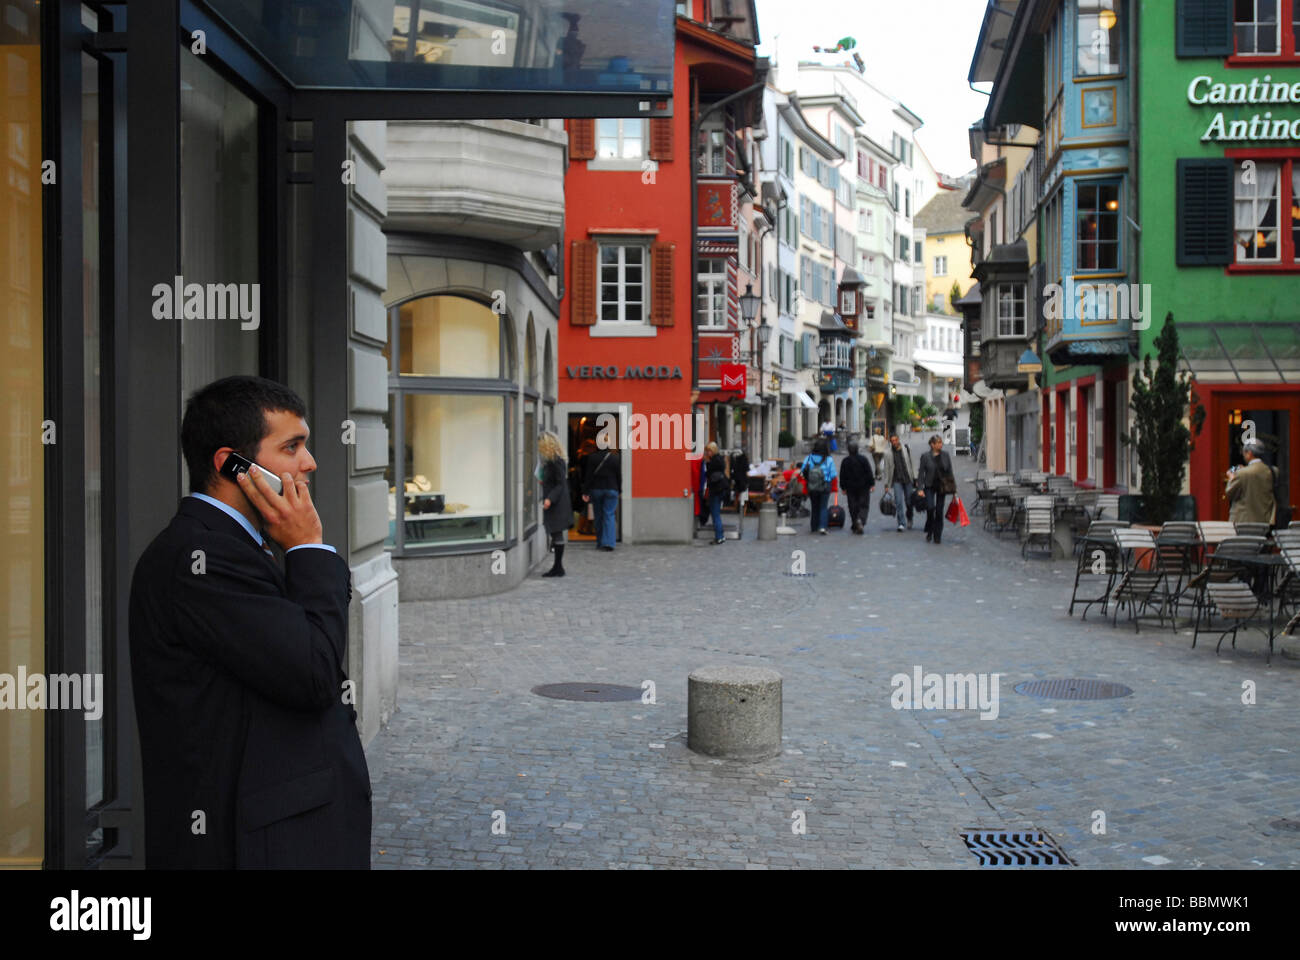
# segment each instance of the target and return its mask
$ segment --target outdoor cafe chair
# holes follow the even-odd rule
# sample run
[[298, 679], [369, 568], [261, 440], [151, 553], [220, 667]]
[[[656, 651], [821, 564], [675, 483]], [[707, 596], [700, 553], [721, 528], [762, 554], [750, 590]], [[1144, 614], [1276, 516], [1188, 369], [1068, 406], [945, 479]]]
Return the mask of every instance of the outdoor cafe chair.
[[1284, 541], [1280, 546], [1279, 552], [1286, 562], [1287, 571], [1277, 592], [1280, 601], [1279, 612], [1283, 611], [1289, 607], [1293, 610], [1300, 612], [1300, 542]]
[[1255, 536], [1268, 537], [1271, 524], [1264, 522], [1245, 522], [1235, 524], [1235, 531], [1237, 535], [1246, 536]]
[[1156, 549], [1156, 543], [1150, 531], [1142, 528], [1120, 528], [1113, 531], [1121, 566], [1118, 582], [1110, 600], [1116, 605], [1112, 614], [1112, 626], [1117, 625], [1119, 607], [1127, 607], [1136, 632], [1140, 632], [1140, 620], [1146, 610], [1155, 604], [1160, 625], [1164, 625], [1166, 607], [1169, 601], [1166, 576], [1160, 553]]
[[1183, 595], [1191, 595], [1196, 615], [1193, 636], [1193, 647], [1195, 647], [1202, 619], [1210, 609], [1211, 603], [1207, 587], [1214, 583], [1230, 583], [1236, 581], [1249, 584], [1250, 574], [1244, 567], [1232, 563], [1232, 558], [1255, 556], [1263, 552], [1266, 542], [1264, 537], [1231, 537], [1222, 541], [1205, 567], [1190, 579], [1184, 588]]
[[[1101, 603], [1103, 616], [1108, 612], [1109, 601], [1121, 564], [1119, 550], [1113, 535], [1114, 530], [1128, 527], [1129, 523], [1118, 521], [1094, 521], [1075, 545], [1080, 550], [1076, 568], [1076, 575], [1068, 615], [1072, 616], [1074, 607], [1078, 604], [1083, 604], [1083, 621], [1092, 605]], [[1088, 592], [1081, 596], [1081, 588]], [[1092, 589], [1101, 591], [1094, 595]]]
[[[1263, 602], [1252, 590], [1248, 584], [1238, 579], [1224, 582], [1210, 582], [1207, 587], [1210, 605], [1222, 619], [1232, 624], [1231, 629], [1226, 629], [1220, 634], [1216, 649], [1218, 655], [1224, 637], [1231, 635], [1234, 650], [1237, 632], [1244, 623], [1257, 615], [1262, 608]], [[1197, 638], [1194, 632], [1193, 648]]]
[[1164, 525], [1155, 539], [1168, 580], [1167, 586], [1176, 611], [1178, 603], [1187, 585], [1200, 569], [1203, 545], [1194, 523], [1172, 522]]
[[1036, 542], [1040, 543], [1051, 557], [1055, 521], [1054, 512], [1051, 506], [1030, 506], [1029, 501], [1044, 498], [1028, 497], [1026, 503], [1021, 528], [1022, 558], [1026, 559], [1030, 546]]
[[1300, 548], [1300, 526], [1293, 525], [1288, 527], [1275, 529], [1272, 534], [1274, 542], [1279, 548], [1292, 547]]
[[1092, 520], [1107, 519], [1118, 519], [1119, 494], [1098, 494], [1095, 503], [1095, 510], [1092, 516]]

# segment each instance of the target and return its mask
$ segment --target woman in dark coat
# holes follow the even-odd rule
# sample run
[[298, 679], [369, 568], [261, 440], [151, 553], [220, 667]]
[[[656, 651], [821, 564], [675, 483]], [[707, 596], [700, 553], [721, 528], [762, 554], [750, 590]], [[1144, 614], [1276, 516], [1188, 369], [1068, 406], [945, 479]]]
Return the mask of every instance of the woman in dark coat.
[[930, 451], [921, 456], [917, 471], [917, 483], [925, 501], [927, 517], [925, 529], [927, 542], [941, 543], [944, 520], [944, 502], [946, 495], [956, 492], [954, 472], [949, 455], [942, 450], [944, 440], [936, 434], [929, 441]]
[[555, 556], [553, 566], [543, 577], [563, 577], [565, 573], [562, 563], [568, 529], [573, 526], [573, 510], [569, 492], [568, 473], [558, 435], [550, 432], [542, 432], [538, 446], [541, 459], [538, 479], [542, 486], [544, 527], [549, 537]]

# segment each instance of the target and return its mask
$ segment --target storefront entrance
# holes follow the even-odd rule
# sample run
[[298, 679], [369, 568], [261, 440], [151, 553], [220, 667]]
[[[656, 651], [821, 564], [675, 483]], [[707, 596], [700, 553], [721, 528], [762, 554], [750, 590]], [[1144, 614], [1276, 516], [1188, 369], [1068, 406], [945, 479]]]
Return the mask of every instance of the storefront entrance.
[[1265, 462], [1280, 469], [1291, 505], [1300, 502], [1300, 481], [1295, 472], [1295, 452], [1300, 449], [1300, 393], [1293, 388], [1271, 389], [1232, 387], [1211, 387], [1198, 385], [1198, 392], [1208, 414], [1201, 435], [1196, 439], [1191, 461], [1191, 489], [1197, 500], [1199, 519], [1228, 520], [1229, 506], [1223, 495], [1225, 473], [1230, 467], [1242, 465], [1242, 441], [1249, 432], [1265, 445]]
[[[575, 526], [568, 532], [571, 540], [595, 542], [595, 528], [589, 507], [582, 499], [581, 479], [585, 458], [594, 454], [599, 458], [604, 454], [603, 448], [616, 450], [621, 428], [618, 414], [611, 411], [584, 411], [568, 413], [568, 457], [571, 497], [576, 515]], [[616, 516], [618, 531], [615, 539], [621, 542], [625, 499], [630, 493], [630, 486], [627, 482], [626, 464], [620, 464], [624, 477], [623, 492], [620, 496]], [[597, 439], [603, 428], [605, 438], [614, 442], [613, 448], [603, 441], [599, 445]], [[629, 455], [627, 451], [619, 450], [620, 459]]]

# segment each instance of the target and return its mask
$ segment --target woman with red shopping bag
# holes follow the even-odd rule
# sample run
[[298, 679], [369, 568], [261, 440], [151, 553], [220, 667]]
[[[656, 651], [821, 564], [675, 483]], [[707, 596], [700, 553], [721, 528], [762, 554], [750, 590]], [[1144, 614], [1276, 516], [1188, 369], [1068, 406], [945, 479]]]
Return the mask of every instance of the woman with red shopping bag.
[[943, 528], [945, 498], [956, 493], [956, 483], [950, 456], [942, 450], [943, 441], [940, 435], [933, 435], [929, 441], [930, 451], [921, 457], [917, 473], [919, 494], [926, 506], [926, 542], [941, 543]]

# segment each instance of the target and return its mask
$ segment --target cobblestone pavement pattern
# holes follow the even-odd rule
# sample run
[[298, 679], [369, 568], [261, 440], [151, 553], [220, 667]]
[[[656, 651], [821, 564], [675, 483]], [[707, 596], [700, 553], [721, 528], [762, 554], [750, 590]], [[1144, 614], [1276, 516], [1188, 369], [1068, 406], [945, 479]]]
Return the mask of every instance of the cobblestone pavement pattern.
[[[399, 710], [368, 748], [374, 791], [373, 865], [383, 869], [431, 867], [978, 868], [958, 833], [966, 827], [1046, 829], [1081, 867], [1152, 868], [1300, 867], [1300, 832], [1270, 825], [1300, 818], [1299, 664], [1278, 656], [1266, 667], [1263, 635], [1253, 630], [1216, 658], [1212, 634], [1190, 649], [1190, 636], [1153, 626], [1112, 628], [1095, 609], [1085, 624], [1066, 615], [1074, 562], [1022, 559], [1013, 537], [999, 542], [979, 527], [948, 528], [941, 546], [925, 544], [921, 521], [902, 534], [876, 512], [877, 488], [866, 535], [799, 533], [760, 543], [749, 519], [742, 540], [718, 546], [621, 546], [612, 554], [571, 543], [563, 580], [533, 576], [513, 592], [479, 599], [402, 603]], [[698, 756], [685, 748], [687, 674], [715, 662], [774, 667], [784, 678], [784, 754], [748, 765]], [[894, 710], [890, 678], [918, 666], [928, 673], [1000, 673], [999, 716], [985, 721], [974, 711]], [[1132, 687], [1129, 698], [1080, 702], [1039, 700], [1012, 691], [1023, 679], [1099, 677]], [[544, 699], [529, 692], [543, 682], [592, 681], [639, 686], [653, 680], [657, 702], [580, 703]], [[974, 466], [954, 458], [967, 505]], [[791, 576], [794, 550], [806, 551], [806, 576]], [[1242, 703], [1247, 680], [1255, 686], [1255, 704]]]

